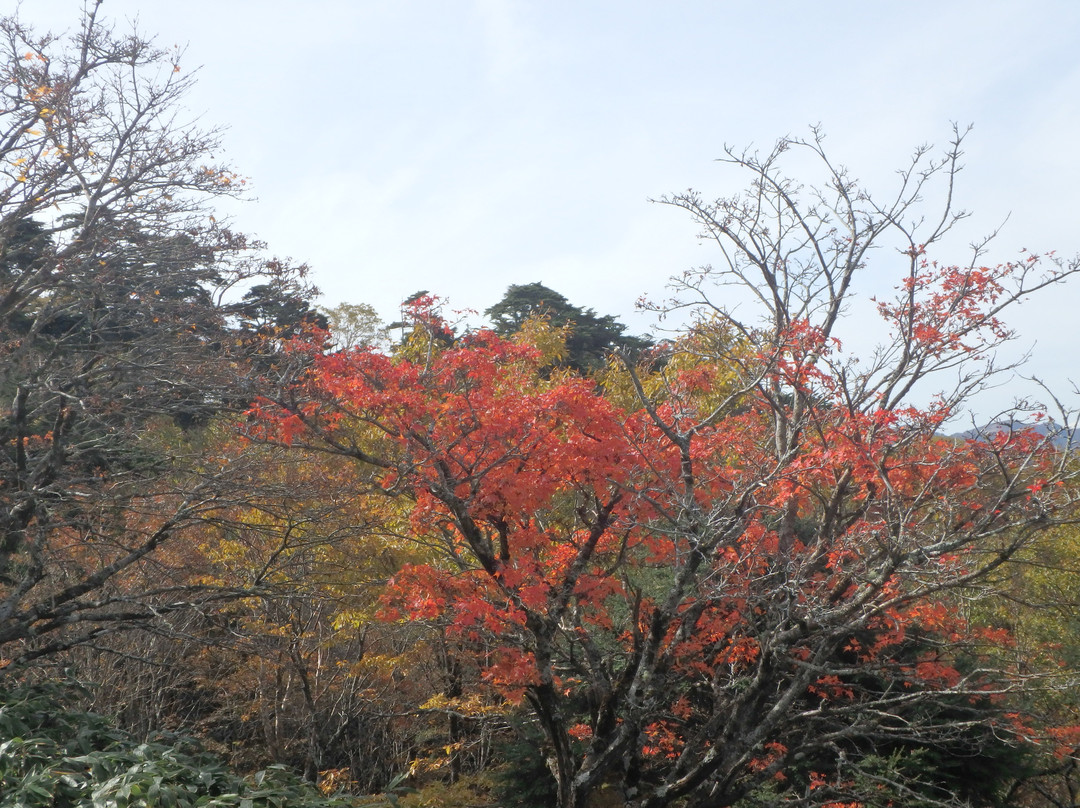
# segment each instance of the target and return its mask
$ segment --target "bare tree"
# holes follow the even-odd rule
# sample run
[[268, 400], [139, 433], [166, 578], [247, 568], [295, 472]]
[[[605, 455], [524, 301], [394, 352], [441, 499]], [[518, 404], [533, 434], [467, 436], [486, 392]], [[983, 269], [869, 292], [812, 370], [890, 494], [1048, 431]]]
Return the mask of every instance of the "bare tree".
[[[722, 261], [688, 271], [673, 281], [674, 298], [653, 308], [669, 312], [678, 308], [705, 309], [756, 344], [771, 340], [775, 348], [794, 322], [812, 324], [825, 346], [836, 337], [842, 319], [866, 292], [871, 259], [877, 256], [873, 272], [888, 264], [888, 277], [900, 293], [894, 301], [870, 300], [891, 331], [872, 356], [836, 358], [837, 352], [817, 358], [842, 380], [850, 409], [892, 409], [909, 400], [916, 385], [925, 395], [929, 379], [934, 379], [941, 406], [954, 410], [1007, 368], [994, 366], [996, 349], [1015, 335], [1000, 319], [1002, 312], [1025, 298], [1077, 274], [1080, 264], [1053, 256], [1031, 254], [986, 267], [988, 251], [996, 232], [971, 244], [969, 255], [958, 265], [935, 256], [935, 249], [971, 213], [955, 207], [954, 194], [966, 132], [955, 126], [949, 146], [936, 157], [931, 146], [920, 146], [900, 172], [897, 190], [884, 198], [871, 195], [843, 166], [834, 164], [824, 149], [824, 135], [813, 127], [811, 139], [782, 138], [766, 156], [728, 148], [722, 162], [751, 176], [748, 192], [710, 201], [694, 190], [662, 197], [657, 201], [686, 210], [701, 227], [700, 237], [716, 244]], [[784, 158], [799, 151], [823, 170], [823, 181], [810, 187], [784, 173]], [[749, 319], [716, 294], [720, 287], [749, 298]], [[866, 324], [873, 312], [864, 310], [859, 322]], [[928, 197], [941, 198], [936, 208], [929, 208]]]
[[[261, 247], [214, 221], [212, 200], [239, 193], [244, 181], [215, 159], [219, 136], [186, 120], [182, 100], [193, 79], [179, 67], [180, 52], [162, 49], [136, 31], [119, 33], [99, 17], [100, 0], [88, 6], [74, 34], [36, 34], [13, 16], [0, 19], [0, 394], [11, 405], [0, 414], [0, 642], [8, 658], [28, 659], [188, 603], [193, 593], [164, 577], [157, 592], [137, 592], [124, 576], [179, 531], [244, 493], [233, 468], [189, 461], [183, 430], [240, 401], [253, 354], [263, 349], [247, 328], [247, 311], [267, 297], [305, 307], [303, 271], [263, 257]], [[154, 436], [162, 424], [182, 430], [171, 444]]]

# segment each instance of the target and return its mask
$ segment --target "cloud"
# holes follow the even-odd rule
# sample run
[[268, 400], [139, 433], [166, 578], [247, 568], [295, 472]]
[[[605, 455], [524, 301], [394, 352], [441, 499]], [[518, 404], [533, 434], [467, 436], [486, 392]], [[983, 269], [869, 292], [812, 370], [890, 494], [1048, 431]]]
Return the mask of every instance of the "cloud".
[[522, 5], [511, 0], [474, 0], [474, 11], [481, 25], [486, 61], [486, 78], [493, 86], [504, 87], [519, 77], [534, 63], [536, 48], [532, 31], [526, 25]]

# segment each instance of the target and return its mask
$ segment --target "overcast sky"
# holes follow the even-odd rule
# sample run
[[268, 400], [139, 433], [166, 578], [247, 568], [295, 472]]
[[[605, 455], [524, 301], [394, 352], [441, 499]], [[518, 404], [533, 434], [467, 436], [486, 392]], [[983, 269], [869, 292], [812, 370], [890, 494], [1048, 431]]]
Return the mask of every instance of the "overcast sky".
[[[1020, 247], [1072, 256], [1080, 250], [1080, 50], [1080, 4], [1074, 0], [908, 0], [902, 3], [772, 0], [702, 1], [424, 0], [105, 0], [101, 14], [126, 26], [132, 19], [164, 45], [187, 44], [184, 69], [199, 69], [199, 84], [187, 102], [207, 126], [226, 124], [225, 153], [250, 181], [258, 200], [230, 210], [239, 229], [259, 235], [279, 254], [311, 264], [326, 304], [367, 301], [392, 320], [403, 297], [424, 288], [448, 298], [452, 307], [482, 310], [499, 299], [509, 283], [543, 282], [578, 304], [618, 316], [642, 333], [652, 322], [633, 310], [639, 295], [661, 295], [666, 277], [717, 258], [683, 213], [647, 200], [691, 186], [712, 197], [740, 190], [745, 179], [715, 161], [726, 144], [767, 148], [782, 134], [802, 135], [820, 121], [832, 156], [873, 189], [887, 192], [912, 148], [923, 143], [947, 144], [952, 121], [975, 126], [967, 141], [958, 203], [975, 213], [953, 256], [937, 255], [943, 262], [963, 261], [963, 245], [1007, 221], [992, 258], [1011, 259]], [[1035, 345], [1034, 371], [1062, 385], [1075, 364], [1079, 282], [1027, 306], [1013, 319], [1025, 348]], [[56, 32], [76, 26], [83, 0], [23, 0], [21, 17]], [[879, 253], [875, 277], [890, 278], [891, 256]]]

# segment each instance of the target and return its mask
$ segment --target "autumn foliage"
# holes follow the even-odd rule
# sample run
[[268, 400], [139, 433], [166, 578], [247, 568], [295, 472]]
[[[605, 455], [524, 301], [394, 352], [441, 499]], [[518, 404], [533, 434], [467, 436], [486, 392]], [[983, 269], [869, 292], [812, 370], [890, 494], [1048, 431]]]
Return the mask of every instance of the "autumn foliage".
[[[717, 405], [717, 380], [705, 363], [684, 362], [675, 371], [623, 368], [641, 393], [634, 407], [617, 407], [592, 380], [572, 375], [545, 377], [536, 351], [481, 330], [439, 347], [427, 334], [434, 315], [423, 310], [410, 348], [395, 356], [368, 350], [322, 353], [316, 345], [294, 345], [311, 364], [279, 400], [263, 399], [251, 412], [250, 436], [346, 457], [376, 471], [374, 489], [409, 501], [414, 540], [438, 551], [433, 561], [402, 566], [384, 596], [383, 619], [438, 622], [480, 661], [484, 680], [511, 705], [525, 699], [543, 726], [554, 753], [562, 805], [583, 805], [589, 793], [615, 778], [630, 804], [663, 805], [683, 795], [729, 805], [766, 785], [793, 794], [828, 779], [822, 794], [857, 794], [869, 775], [847, 760], [856, 756], [918, 755], [929, 745], [973, 756], [1020, 740], [1019, 722], [995, 707], [1018, 682], [1008, 671], [991, 672], [979, 663], [1004, 635], [971, 625], [950, 595], [1004, 562], [1059, 505], [1060, 457], [1033, 431], [1000, 432], [991, 440], [942, 438], [947, 405], [855, 408], [828, 366], [838, 347], [808, 321], [794, 321], [758, 350], [743, 348], [742, 373]], [[924, 324], [910, 333], [929, 352], [960, 351], [997, 323], [983, 314], [995, 295], [973, 279], [981, 297], [933, 338]], [[642, 379], [652, 372], [667, 374], [659, 393], [646, 396]], [[958, 788], [946, 771], [925, 789]]]
[[[431, 790], [400, 804], [474, 804], [495, 798], [496, 777], [511, 784], [500, 804], [648, 808], [1062, 805], [1076, 802], [1080, 709], [1067, 685], [1080, 656], [1056, 623], [1075, 619], [1076, 464], [1068, 408], [1019, 407], [995, 419], [970, 416], [971, 398], [1011, 369], [995, 352], [1012, 338], [1007, 309], [1079, 272], [1080, 261], [1029, 253], [995, 263], [984, 240], [960, 261], [947, 237], [967, 215], [952, 208], [963, 131], [937, 157], [918, 149], [892, 196], [875, 198], [825, 154], [822, 136], [783, 139], [767, 154], [727, 151], [721, 163], [748, 178], [746, 191], [712, 200], [693, 190], [657, 200], [692, 218], [720, 261], [674, 278], [672, 299], [642, 305], [680, 324], [657, 344], [539, 284], [515, 286], [488, 312], [497, 330], [455, 328], [441, 316], [438, 299], [414, 295], [396, 345], [366, 305], [317, 312], [302, 268], [265, 258], [259, 245], [218, 225], [208, 204], [243, 184], [228, 166], [213, 162], [218, 135], [178, 123], [174, 110], [190, 83], [174, 53], [102, 25], [94, 2], [71, 38], [34, 35], [14, 17], [0, 19], [5, 172], [0, 175], [0, 391], [12, 405], [0, 414], [0, 678], [51, 678], [50, 664], [106, 684], [87, 696], [141, 737], [161, 729], [193, 731], [242, 770], [284, 763], [329, 793], [374, 793], [404, 780]], [[857, 356], [842, 340], [847, 315], [879, 340]], [[781, 168], [797, 150], [824, 174], [797, 182]]]

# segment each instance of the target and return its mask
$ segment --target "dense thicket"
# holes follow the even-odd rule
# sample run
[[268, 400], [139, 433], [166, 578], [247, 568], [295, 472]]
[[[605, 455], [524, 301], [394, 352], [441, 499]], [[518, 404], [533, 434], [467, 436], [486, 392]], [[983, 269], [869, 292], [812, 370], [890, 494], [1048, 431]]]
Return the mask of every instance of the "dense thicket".
[[[168, 806], [175, 808], [267, 808], [287, 805], [293, 808], [343, 808], [353, 803], [345, 798], [329, 796], [281, 768], [263, 770], [244, 780], [192, 738], [159, 733], [147, 741], [120, 730], [106, 717], [77, 709], [75, 688], [58, 685], [39, 685], [0, 690], [0, 754], [0, 808], [97, 808], [101, 806]], [[390, 804], [380, 801], [368, 803], [374, 808]]]

